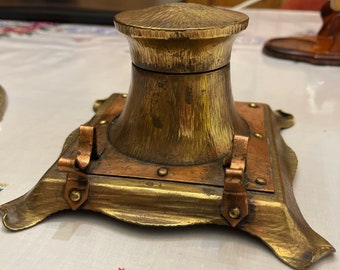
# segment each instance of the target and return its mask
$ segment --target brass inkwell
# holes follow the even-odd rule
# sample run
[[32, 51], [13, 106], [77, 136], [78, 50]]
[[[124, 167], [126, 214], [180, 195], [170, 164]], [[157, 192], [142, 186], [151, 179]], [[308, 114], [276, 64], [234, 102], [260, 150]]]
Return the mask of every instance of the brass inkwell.
[[248, 16], [238, 12], [193, 4], [176, 3], [139, 10], [122, 12], [115, 17], [116, 28], [128, 37], [132, 61], [132, 79], [128, 94], [114, 94], [105, 100], [97, 101], [94, 106], [95, 114], [91, 120], [77, 129], [67, 138], [60, 157], [45, 174], [33, 189], [21, 197], [0, 206], [4, 225], [11, 230], [20, 230], [33, 226], [55, 212], [67, 209], [95, 211], [125, 221], [143, 225], [162, 226], [180, 226], [198, 224], [214, 224], [234, 227], [260, 238], [284, 262], [295, 269], [304, 269], [317, 260], [335, 251], [329, 243], [310, 228], [302, 216], [293, 195], [292, 184], [297, 165], [296, 154], [284, 143], [279, 130], [292, 126], [294, 121], [292, 115], [279, 111], [274, 111], [266, 104], [233, 101], [230, 82], [230, 60], [232, 44], [237, 33], [245, 29], [248, 23]]

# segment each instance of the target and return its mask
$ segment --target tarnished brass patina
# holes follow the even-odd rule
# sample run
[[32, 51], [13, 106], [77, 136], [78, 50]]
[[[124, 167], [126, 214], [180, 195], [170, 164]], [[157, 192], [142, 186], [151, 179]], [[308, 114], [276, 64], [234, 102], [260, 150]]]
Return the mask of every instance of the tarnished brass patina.
[[33, 226], [53, 213], [67, 209], [82, 209], [96, 211], [125, 221], [144, 225], [163, 226], [179, 226], [205, 223], [232, 226], [249, 233], [263, 240], [283, 262], [297, 269], [303, 269], [335, 250], [329, 243], [311, 229], [302, 217], [293, 195], [292, 184], [297, 165], [296, 155], [284, 142], [280, 134], [281, 129], [291, 127], [294, 122], [292, 115], [279, 111], [274, 111], [266, 104], [247, 102], [234, 102], [231, 91], [229, 62], [232, 44], [236, 34], [247, 27], [248, 17], [241, 13], [192, 4], [172, 4], [141, 10], [123, 12], [115, 17], [116, 28], [128, 37], [132, 59], [132, 78], [129, 94], [114, 94], [105, 100], [99, 100], [94, 104], [95, 116], [68, 137], [59, 159], [46, 173], [32, 190], [23, 196], [0, 207], [4, 225], [10, 230], [19, 230]]

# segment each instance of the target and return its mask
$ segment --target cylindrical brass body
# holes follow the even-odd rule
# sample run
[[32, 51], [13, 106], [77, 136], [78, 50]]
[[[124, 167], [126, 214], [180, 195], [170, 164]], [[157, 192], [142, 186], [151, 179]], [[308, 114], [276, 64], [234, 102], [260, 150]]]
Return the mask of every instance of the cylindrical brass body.
[[230, 88], [229, 66], [210, 72], [194, 74], [167, 74], [148, 71], [132, 66], [132, 80], [127, 102], [123, 112], [120, 116], [111, 126], [109, 134], [111, 143], [122, 152], [140, 159], [153, 162], [167, 164], [195, 164], [207, 162], [226, 156], [230, 152], [234, 133], [243, 134], [246, 130], [245, 125], [236, 112]]
[[154, 7], [147, 10], [123, 12], [116, 17], [116, 28], [128, 36], [133, 64], [132, 69], [132, 78], [128, 98], [122, 114], [111, 124], [108, 135], [111, 144], [121, 152], [129, 156], [142, 160], [155, 163], [174, 165], [185, 165], [200, 164], [227, 157], [231, 152], [233, 134], [247, 134], [247, 127], [245, 123], [236, 112], [230, 86], [230, 68], [229, 63], [232, 44], [236, 33], [247, 27], [248, 17], [240, 13], [195, 5], [171, 4], [162, 8]]

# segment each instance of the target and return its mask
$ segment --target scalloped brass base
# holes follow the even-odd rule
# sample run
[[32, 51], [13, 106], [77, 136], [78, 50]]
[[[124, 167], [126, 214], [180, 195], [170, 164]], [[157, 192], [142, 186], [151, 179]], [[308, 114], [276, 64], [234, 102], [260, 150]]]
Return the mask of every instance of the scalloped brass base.
[[[260, 190], [261, 186], [267, 184], [258, 181], [259, 189], [248, 179], [247, 195], [249, 199], [249, 214], [235, 227], [261, 239], [283, 262], [296, 269], [305, 269], [317, 260], [335, 251], [333, 246], [311, 229], [302, 216], [295, 201], [292, 189], [292, 180], [295, 174], [297, 163], [296, 155], [284, 142], [280, 134], [280, 129], [290, 127], [293, 123], [292, 116], [279, 111], [273, 112], [268, 105], [260, 104], [236, 103], [236, 108], [240, 114], [246, 121], [250, 127], [251, 134], [257, 134], [252, 129], [253, 123], [247, 117], [254, 110], [263, 110], [263, 118], [260, 122], [266, 127], [264, 136], [269, 147], [271, 165], [273, 188]], [[221, 184], [195, 183], [179, 179], [167, 180], [158, 175], [153, 178], [135, 177], [112, 175], [96, 174], [97, 166], [89, 167], [87, 178], [89, 187], [87, 199], [78, 209], [95, 211], [125, 221], [143, 225], [162, 226], [181, 226], [197, 224], [207, 224], [230, 225], [221, 214], [221, 205], [223, 194], [223, 178]], [[0, 211], [3, 216], [3, 223], [9, 230], [19, 230], [31, 227], [43, 220], [48, 216], [59, 211], [71, 208], [64, 195], [67, 178], [66, 174], [60, 171], [56, 162], [46, 173], [31, 191], [19, 198], [0, 206]], [[109, 109], [116, 108], [115, 115], [122, 110], [124, 103], [122, 95], [116, 94], [107, 99], [100, 107], [93, 119], [99, 120], [108, 116]], [[67, 138], [61, 157], [65, 156], [77, 149], [79, 132], [78, 129]], [[114, 150], [110, 144], [106, 144], [104, 153], [96, 162], [101, 164], [109, 155]], [[161, 164], [154, 164], [155, 168], [163, 168]], [[258, 140], [255, 135], [249, 140]]]
[[296, 155], [283, 141], [280, 131], [293, 125], [293, 117], [281, 111], [272, 111], [268, 105], [233, 101], [230, 82], [230, 53], [235, 34], [247, 27], [248, 17], [241, 13], [192, 4], [176, 3], [138, 11], [124, 12], [116, 16], [115, 23], [118, 30], [128, 36], [133, 64], [129, 95], [114, 94], [105, 101], [95, 103], [96, 116], [69, 136], [59, 159], [47, 172], [33, 189], [22, 197], [0, 206], [4, 225], [10, 230], [19, 230], [33, 226], [53, 213], [66, 209], [81, 209], [95, 211], [122, 220], [143, 225], [162, 226], [181, 226], [197, 224], [214, 224], [234, 227], [260, 238], [283, 262], [297, 269], [303, 269], [335, 250], [329, 243], [311, 229], [302, 217], [293, 195], [292, 184], [297, 165]]

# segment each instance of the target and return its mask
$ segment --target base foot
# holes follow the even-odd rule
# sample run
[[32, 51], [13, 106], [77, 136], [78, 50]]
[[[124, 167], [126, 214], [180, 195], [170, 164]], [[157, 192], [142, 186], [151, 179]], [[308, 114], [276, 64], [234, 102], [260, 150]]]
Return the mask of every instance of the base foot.
[[[256, 126], [248, 121], [252, 136], [249, 140], [261, 140], [269, 145], [271, 183], [260, 180], [254, 181], [252, 174], [258, 171], [249, 169], [246, 189], [249, 205], [249, 214], [235, 227], [261, 239], [283, 262], [296, 269], [305, 269], [314, 262], [335, 251], [333, 246], [311, 229], [304, 219], [296, 203], [292, 188], [292, 184], [297, 165], [297, 160], [295, 154], [284, 142], [280, 134], [281, 129], [289, 127], [293, 124], [292, 116], [281, 111], [273, 112], [266, 104], [242, 103], [236, 103], [236, 107], [243, 118], [247, 121], [247, 110], [262, 110], [265, 129], [261, 134], [252, 129]], [[194, 183], [190, 180], [182, 179], [178, 177], [185, 168], [188, 172], [193, 169], [188, 165], [181, 168], [164, 168], [162, 164], [138, 164], [148, 169], [145, 173], [151, 175], [153, 169], [161, 168], [167, 174], [150, 177], [134, 177], [130, 175], [115, 175], [122, 169], [112, 170], [112, 174], [105, 175], [98, 173], [102, 168], [95, 163], [105, 164], [105, 160], [114, 150], [107, 145], [103, 154], [89, 169], [87, 176], [88, 190], [87, 199], [78, 209], [95, 211], [124, 221], [143, 225], [160, 226], [182, 226], [198, 224], [213, 224], [231, 226], [221, 214], [221, 203], [223, 195], [223, 173], [219, 184], [217, 176], [212, 184], [204, 178]], [[71, 208], [69, 204], [64, 197], [67, 176], [58, 169], [56, 162], [31, 191], [19, 198], [0, 206], [0, 211], [3, 216], [3, 223], [9, 230], [19, 230], [31, 227], [55, 212]], [[73, 153], [77, 146], [77, 130], [66, 141], [62, 156], [66, 153]], [[107, 102], [121, 102], [114, 94]], [[223, 164], [222, 160], [203, 168], [213, 168], [217, 164]], [[106, 114], [99, 110], [94, 118], [100, 119], [100, 113]], [[256, 153], [251, 153], [253, 145], [249, 151], [249, 158]], [[260, 128], [259, 121], [256, 117], [257, 128]], [[121, 159], [121, 165], [126, 161]], [[251, 111], [252, 116], [257, 112]], [[173, 177], [169, 181], [166, 177]], [[171, 175], [173, 169], [175, 174]]]

